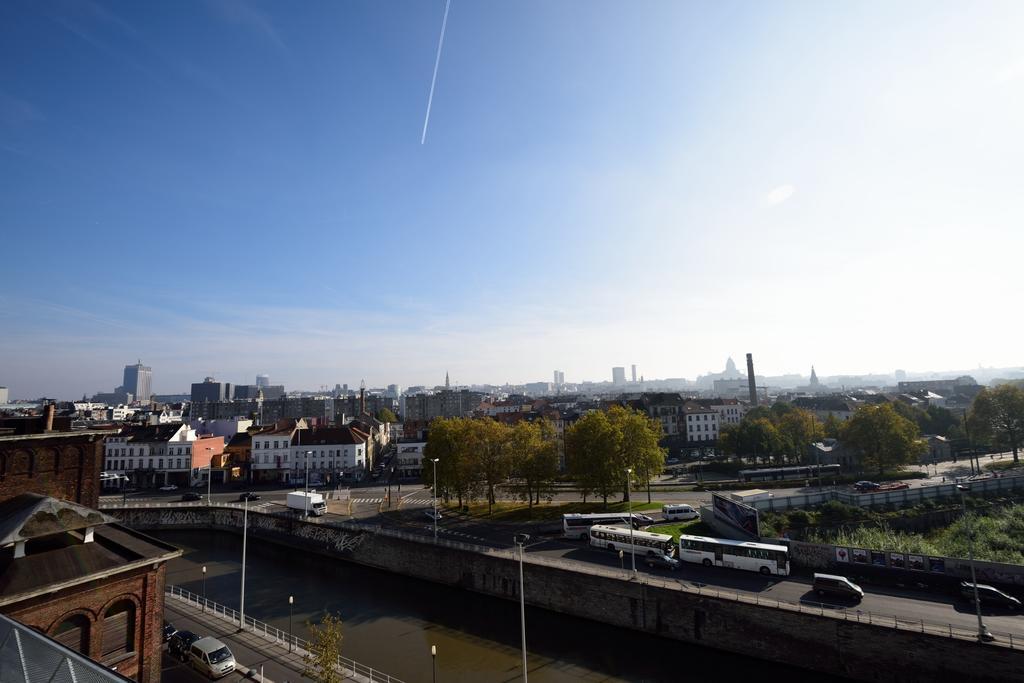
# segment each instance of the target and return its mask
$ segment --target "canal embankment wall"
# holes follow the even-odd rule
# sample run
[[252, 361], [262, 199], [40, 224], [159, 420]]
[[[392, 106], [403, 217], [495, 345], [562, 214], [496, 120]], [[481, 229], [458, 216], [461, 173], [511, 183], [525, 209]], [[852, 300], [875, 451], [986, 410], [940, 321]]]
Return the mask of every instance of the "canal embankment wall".
[[[804, 608], [750, 596], [722, 595], [663, 578], [630, 579], [624, 572], [527, 555], [523, 566], [526, 603], [532, 606], [668, 638], [863, 681], [919, 681], [932, 683], [936, 680], [1019, 681], [1024, 667], [1024, 649], [1012, 649], [1002, 644], [982, 644], [905, 622], [882, 623]], [[509, 600], [518, 600], [518, 563], [512, 551], [480, 548], [442, 540], [435, 544], [429, 537], [404, 536], [372, 527], [326, 525], [289, 516], [248, 513], [249, 543], [258, 539], [407, 576]], [[213, 529], [241, 533], [244, 515], [240, 509], [194, 507], [186, 509], [162, 508], [104, 509], [123, 523], [135, 529]]]

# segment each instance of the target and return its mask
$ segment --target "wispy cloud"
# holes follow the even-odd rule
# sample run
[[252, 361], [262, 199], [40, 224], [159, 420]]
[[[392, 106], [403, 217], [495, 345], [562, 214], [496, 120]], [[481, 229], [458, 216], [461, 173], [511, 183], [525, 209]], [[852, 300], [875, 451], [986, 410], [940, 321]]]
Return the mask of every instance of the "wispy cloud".
[[786, 184], [777, 187], [769, 191], [764, 197], [764, 201], [767, 206], [775, 206], [784, 203], [792, 197], [796, 189], [794, 185]]
[[31, 123], [42, 118], [41, 114], [37, 108], [29, 101], [10, 95], [0, 90], [0, 124], [14, 126], [19, 126]]
[[232, 24], [245, 28], [254, 34], [272, 43], [280, 50], [285, 53], [289, 51], [276, 26], [267, 14], [253, 6], [245, 0], [210, 0], [209, 4], [221, 18]]
[[1005, 65], [996, 71], [993, 81], [997, 85], [1004, 85], [1024, 78], [1024, 56]]

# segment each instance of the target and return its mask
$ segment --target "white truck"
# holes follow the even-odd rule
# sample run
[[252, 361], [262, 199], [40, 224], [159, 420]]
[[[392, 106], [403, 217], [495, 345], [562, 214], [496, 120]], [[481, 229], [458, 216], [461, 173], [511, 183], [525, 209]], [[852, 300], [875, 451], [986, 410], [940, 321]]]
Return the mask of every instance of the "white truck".
[[296, 491], [287, 493], [287, 507], [298, 512], [307, 513], [314, 516], [321, 516], [326, 514], [327, 508], [322, 494], [314, 492]]

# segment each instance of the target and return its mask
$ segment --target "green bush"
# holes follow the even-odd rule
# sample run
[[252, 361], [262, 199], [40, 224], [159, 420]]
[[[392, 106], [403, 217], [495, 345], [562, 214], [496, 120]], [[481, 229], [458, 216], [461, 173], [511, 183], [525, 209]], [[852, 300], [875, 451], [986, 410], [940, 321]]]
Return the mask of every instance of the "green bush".
[[818, 508], [820, 522], [825, 526], [835, 525], [854, 520], [859, 519], [864, 517], [864, 511], [860, 508], [856, 506], [848, 505], [837, 500], [833, 500], [827, 502]]
[[800, 509], [788, 511], [787, 516], [789, 526], [800, 527], [804, 527], [811, 526], [814, 522], [814, 517], [810, 512]]

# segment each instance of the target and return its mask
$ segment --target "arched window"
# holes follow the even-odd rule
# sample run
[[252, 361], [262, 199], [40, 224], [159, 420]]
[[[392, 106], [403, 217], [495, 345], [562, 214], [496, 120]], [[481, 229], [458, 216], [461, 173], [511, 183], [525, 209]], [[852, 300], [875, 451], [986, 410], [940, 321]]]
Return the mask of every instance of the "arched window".
[[73, 650], [87, 656], [89, 655], [89, 621], [87, 617], [81, 614], [77, 614], [68, 618], [58, 625], [54, 632], [53, 637], [56, 641]]
[[134, 651], [135, 617], [135, 604], [129, 600], [121, 600], [112, 605], [106, 612], [103, 618], [102, 656], [104, 660]]

